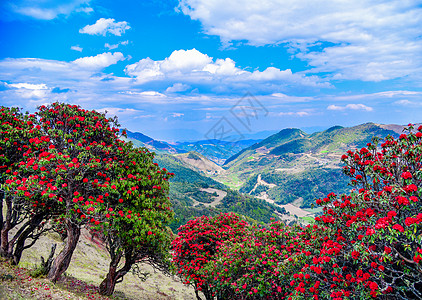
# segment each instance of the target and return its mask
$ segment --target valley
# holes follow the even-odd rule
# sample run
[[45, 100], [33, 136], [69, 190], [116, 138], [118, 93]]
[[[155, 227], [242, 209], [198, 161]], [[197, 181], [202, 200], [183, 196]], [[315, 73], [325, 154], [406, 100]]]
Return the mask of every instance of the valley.
[[[341, 156], [348, 150], [363, 147], [370, 143], [373, 137], [383, 138], [390, 134], [396, 138], [404, 127], [399, 125], [383, 125], [372, 123], [367, 123], [352, 127], [334, 126], [324, 131], [308, 134], [299, 129], [291, 128], [284, 129], [262, 140], [239, 141], [235, 147], [232, 143], [213, 140], [207, 141], [175, 143], [171, 145], [164, 142], [157, 142], [136, 133], [128, 133], [128, 137], [136, 144], [145, 146], [157, 153], [156, 160], [161, 166], [177, 174], [171, 183], [171, 198], [180, 224], [194, 216], [215, 214], [219, 211], [239, 211], [239, 206], [244, 206], [243, 210], [246, 216], [261, 222], [274, 217], [293, 223], [322, 212], [319, 208], [312, 208], [316, 199], [323, 197], [333, 190], [339, 194], [349, 192], [348, 178], [342, 174]], [[237, 199], [233, 204], [229, 197]], [[257, 215], [256, 210], [261, 210]], [[249, 203], [254, 203], [253, 207]]]

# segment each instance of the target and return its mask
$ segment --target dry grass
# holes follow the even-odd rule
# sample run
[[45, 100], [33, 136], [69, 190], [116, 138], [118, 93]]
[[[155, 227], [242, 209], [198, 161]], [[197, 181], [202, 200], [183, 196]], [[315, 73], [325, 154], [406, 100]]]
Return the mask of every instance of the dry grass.
[[0, 261], [0, 299], [79, 299], [126, 299], [130, 300], [147, 299], [155, 300], [166, 299], [196, 299], [192, 288], [183, 284], [174, 278], [168, 277], [146, 265], [141, 266], [142, 271], [151, 273], [149, 278], [144, 282], [132, 274], [127, 274], [123, 282], [116, 285], [116, 291], [111, 298], [101, 296], [95, 291], [107, 273], [109, 261], [108, 253], [97, 243], [91, 241], [88, 233], [84, 231], [73, 255], [71, 265], [61, 280], [54, 285], [45, 278], [32, 278], [29, 274], [29, 270], [34, 268], [40, 261], [40, 257], [48, 257], [51, 245], [57, 243], [57, 253], [61, 250], [62, 244], [57, 235], [49, 234], [41, 238], [35, 245], [24, 252], [19, 268], [11, 266], [4, 260]]

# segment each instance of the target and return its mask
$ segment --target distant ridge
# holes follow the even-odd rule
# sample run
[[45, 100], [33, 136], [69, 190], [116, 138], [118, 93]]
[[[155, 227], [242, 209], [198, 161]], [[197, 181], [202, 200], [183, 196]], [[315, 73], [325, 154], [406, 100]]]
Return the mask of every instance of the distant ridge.
[[350, 179], [341, 172], [342, 164], [340, 157], [349, 150], [358, 149], [364, 147], [371, 142], [374, 136], [383, 139], [388, 135], [397, 138], [404, 127], [397, 125], [381, 125], [373, 123], [366, 123], [351, 127], [333, 126], [323, 131], [310, 134], [295, 128], [287, 128], [243, 150], [227, 159], [223, 167], [225, 171], [216, 176], [216, 179], [240, 186], [240, 191], [279, 205], [293, 204], [305, 208], [310, 208], [314, 202], [316, 198], [325, 197], [331, 190], [339, 194], [346, 193], [351, 187], [347, 185]]

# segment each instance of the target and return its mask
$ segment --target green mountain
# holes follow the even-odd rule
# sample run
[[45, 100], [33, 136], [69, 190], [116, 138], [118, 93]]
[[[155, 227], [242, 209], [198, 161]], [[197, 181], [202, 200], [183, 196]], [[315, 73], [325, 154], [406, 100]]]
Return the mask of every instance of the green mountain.
[[243, 149], [248, 147], [260, 141], [261, 140], [253, 139], [242, 140], [234, 142], [223, 141], [219, 140], [212, 139], [210, 140], [202, 140], [194, 142], [179, 142], [174, 145], [177, 148], [186, 152], [193, 151], [197, 152], [205, 156], [216, 163], [222, 165], [226, 160], [234, 155]]
[[[191, 165], [182, 158], [173, 155], [165, 154], [157, 154], [154, 161], [176, 175], [170, 180], [170, 197], [177, 220], [170, 225], [174, 232], [182, 225], [192, 218], [204, 215], [212, 216], [221, 212], [233, 212], [238, 213], [257, 221], [266, 223], [270, 222], [270, 218], [277, 218], [286, 213], [284, 209], [249, 195], [245, 195], [233, 190], [209, 177], [199, 170], [195, 170]], [[196, 158], [207, 160], [202, 156], [191, 151], [186, 157], [191, 153], [191, 160]]]
[[135, 146], [141, 147], [145, 147], [157, 153], [169, 153], [173, 154], [180, 153], [185, 153], [194, 151], [206, 157], [210, 160], [221, 165], [230, 157], [234, 155], [243, 149], [248, 147], [260, 141], [257, 139], [249, 139], [232, 142], [218, 140], [214, 139], [208, 140], [201, 140], [193, 142], [184, 142], [168, 143], [163, 141], [159, 141], [152, 138], [139, 132], [132, 132], [126, 129], [127, 135], [127, 140], [132, 141]]
[[152, 151], [159, 153], [177, 153], [184, 152], [179, 149], [165, 142], [155, 140], [152, 138], [141, 133], [137, 132], [132, 132], [128, 130], [126, 130], [127, 135], [127, 139], [131, 141], [135, 146], [140, 147], [145, 147], [151, 150]]
[[[292, 203], [303, 208], [310, 208], [316, 198], [323, 197], [330, 192], [335, 191], [339, 193], [347, 192], [349, 179], [342, 174], [340, 157], [348, 150], [364, 147], [375, 137], [383, 138], [389, 135], [397, 137], [401, 127], [389, 125], [380, 125], [372, 123], [368, 123], [357, 126], [349, 127], [334, 126], [324, 131], [308, 134], [298, 129], [285, 129], [243, 150], [227, 160], [223, 166], [226, 172], [222, 172], [215, 179], [240, 188], [240, 192], [247, 193], [277, 204], [283, 204]], [[230, 182], [230, 178], [236, 179]]]

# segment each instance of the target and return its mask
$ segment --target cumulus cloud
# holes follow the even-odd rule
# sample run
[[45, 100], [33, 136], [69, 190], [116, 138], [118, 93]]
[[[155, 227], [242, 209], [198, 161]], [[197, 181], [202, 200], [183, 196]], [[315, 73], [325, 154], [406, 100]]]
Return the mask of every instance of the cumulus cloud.
[[269, 67], [263, 71], [258, 70], [251, 72], [236, 67], [235, 63], [231, 58], [219, 59], [215, 59], [195, 49], [189, 50], [176, 50], [168, 57], [163, 60], [155, 61], [149, 58], [142, 59], [134, 64], [127, 65], [125, 69], [126, 74], [136, 78], [137, 82], [142, 83], [153, 81], [173, 81], [181, 85], [168, 89], [171, 92], [180, 87], [199, 85], [206, 85], [211, 86], [219, 92], [228, 91], [229, 88], [238, 88], [244, 90], [253, 85], [259, 89], [258, 83], [267, 89], [276, 89], [288, 85], [314, 87], [329, 87], [328, 83], [323, 81], [316, 76], [306, 76], [302, 74], [292, 73], [291, 69], [281, 70], [273, 67]]
[[373, 108], [365, 105], [363, 104], [348, 104], [345, 106], [329, 105], [327, 108], [327, 110], [339, 111], [352, 110], [359, 110], [368, 111], [373, 111]]
[[95, 24], [91, 25], [87, 25], [78, 31], [81, 33], [83, 33], [91, 35], [101, 35], [105, 36], [108, 32], [109, 33], [113, 35], [120, 36], [125, 33], [125, 31], [130, 29], [131, 28], [126, 21], [116, 22], [115, 23], [115, 19], [109, 18], [107, 19], [103, 18], [98, 19]]
[[422, 8], [418, 0], [403, 1], [397, 0], [380, 2], [371, 0], [351, 1], [328, 0], [322, 5], [318, 0], [279, 0], [271, 1], [251, 0], [179, 0], [178, 10], [191, 17], [191, 19], [200, 21], [206, 34], [219, 36], [224, 44], [242, 40], [256, 46], [280, 44], [285, 46], [297, 57], [309, 63], [312, 73], [329, 72], [333, 79], [343, 80], [354, 79], [369, 81], [380, 81], [408, 76], [422, 71], [422, 39], [420, 39], [420, 25], [422, 21]]
[[123, 54], [121, 52], [109, 53], [111, 52], [107, 52], [105, 53], [99, 54], [95, 56], [85, 57], [79, 58], [72, 62], [80, 67], [91, 69], [102, 69], [118, 62], [125, 59]]
[[93, 10], [89, 5], [90, 0], [78, 0], [62, 1], [46, 0], [42, 1], [20, 0], [10, 0], [6, 2], [5, 7], [18, 14], [37, 19], [42, 20], [50, 20], [54, 19], [60, 15], [64, 15], [66, 16], [74, 12], [78, 12], [89, 13], [93, 11]]
[[5, 84], [7, 88], [11, 89], [18, 98], [27, 99], [42, 99], [46, 98], [50, 91], [49, 90], [48, 86], [44, 83], [35, 84], [24, 82], [20, 82], [22, 83], [13, 83], [9, 84], [7, 83]]

